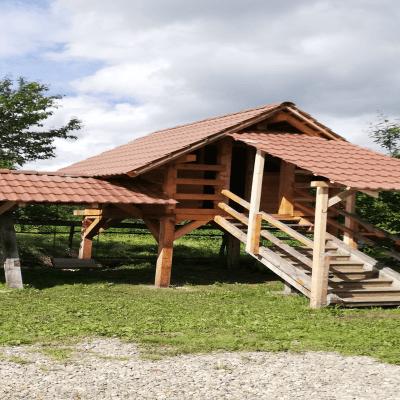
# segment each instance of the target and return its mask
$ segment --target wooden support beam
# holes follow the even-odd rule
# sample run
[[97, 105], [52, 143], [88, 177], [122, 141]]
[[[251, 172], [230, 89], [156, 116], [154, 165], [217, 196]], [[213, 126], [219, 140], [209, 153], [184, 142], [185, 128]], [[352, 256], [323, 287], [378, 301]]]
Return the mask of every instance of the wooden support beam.
[[248, 239], [246, 246], [246, 252], [253, 254], [258, 254], [260, 237], [261, 226], [262, 218], [260, 217], [259, 210], [261, 200], [263, 177], [265, 154], [262, 150], [257, 150], [254, 167], [250, 205], [249, 214]]
[[[176, 240], [190, 232], [204, 225], [207, 221], [193, 221], [181, 226], [177, 226], [174, 235], [174, 240]], [[210, 221], [213, 220], [213, 217], [210, 217]]]
[[227, 255], [227, 259], [228, 269], [237, 269], [240, 265], [240, 240], [234, 236], [230, 234], [228, 236]]
[[195, 154], [186, 154], [188, 155], [184, 155], [173, 161], [173, 163], [180, 164], [182, 163], [195, 162], [197, 157]]
[[78, 258], [81, 259], [89, 259], [91, 258], [92, 246], [92, 239], [90, 239], [85, 237], [86, 231], [90, 226], [93, 222], [93, 219], [85, 218], [84, 218], [82, 222], [81, 234], [81, 238], [79, 252]]
[[3, 257], [5, 276], [7, 286], [11, 289], [23, 289], [23, 285], [18, 248], [14, 225], [12, 215], [9, 213], [3, 213], [0, 217], [0, 228], [1, 242]]
[[328, 207], [332, 207], [334, 205], [338, 203], [344, 199], [354, 194], [359, 190], [352, 188], [346, 188], [346, 190], [340, 192], [334, 196], [329, 199], [328, 203]]
[[286, 214], [293, 215], [294, 210], [293, 201], [293, 191], [292, 186], [295, 182], [295, 173], [296, 165], [285, 161], [281, 160], [280, 172], [279, 191], [279, 214]]
[[155, 285], [157, 287], [168, 287], [170, 283], [172, 262], [173, 250], [174, 233], [175, 225], [175, 219], [170, 217], [162, 217], [160, 223], [160, 232], [159, 239], [158, 256], [156, 268]]
[[374, 190], [360, 189], [362, 190], [358, 190], [363, 193], [371, 196], [375, 198], [378, 198], [379, 196], [379, 191], [375, 190]]
[[17, 202], [12, 201], [8, 201], [6, 202], [0, 206], [0, 215], [8, 211], [12, 208], [17, 205]]
[[[327, 211], [328, 209], [328, 198], [329, 194], [328, 187], [317, 187], [315, 216], [314, 229], [313, 263], [312, 271], [311, 300], [310, 306], [313, 308], [319, 308], [323, 305], [327, 305], [327, 290], [329, 267], [329, 258], [320, 257], [325, 253], [326, 241]], [[328, 272], [325, 270], [328, 265]]]
[[107, 223], [108, 219], [108, 218], [101, 217], [97, 217], [93, 222], [85, 231], [85, 239], [93, 239], [94, 236], [98, 234], [100, 229]]
[[[340, 188], [329, 188], [329, 194], [328, 207], [329, 209], [329, 204], [330, 200], [331, 200], [342, 193]], [[327, 228], [327, 232], [337, 237], [339, 234], [339, 228], [335, 227], [330, 224], [328, 224]], [[334, 212], [334, 216], [333, 218], [337, 220], [338, 215], [336, 211], [338, 205], [339, 207], [343, 202], [341, 198], [339, 198], [335, 204], [330, 210], [331, 212], [333, 211]]]
[[132, 217], [139, 219], [143, 219], [143, 216], [141, 210], [137, 207], [131, 204], [125, 204], [119, 203], [121, 204], [116, 204], [117, 207], [124, 211]]
[[99, 230], [97, 234], [101, 234], [102, 233], [106, 230], [110, 228], [115, 225], [124, 220], [124, 218], [109, 218], [105, 224]]
[[160, 221], [159, 221], [155, 219], [143, 218], [143, 220], [150, 232], [153, 236], [157, 243], [159, 243], [160, 225]]
[[286, 121], [289, 114], [284, 112], [281, 112], [271, 117], [266, 120], [267, 123], [270, 124], [281, 122], [282, 122]]
[[[223, 183], [215, 186], [215, 194], [220, 194], [224, 190], [229, 190], [230, 188], [231, 167], [233, 146], [233, 137], [226, 137], [218, 142], [217, 164], [225, 167], [225, 169], [216, 173], [216, 181], [222, 181]], [[218, 204], [214, 204], [214, 208], [218, 208]], [[223, 200], [228, 201], [225, 197]]]
[[[349, 232], [344, 232], [344, 236], [343, 239], [344, 243], [356, 249], [358, 248], [358, 241], [354, 236], [354, 235]], [[356, 195], [354, 194], [352, 195], [347, 197], [346, 204], [346, 211], [349, 213], [355, 213], [355, 209]], [[358, 231], [358, 223], [353, 219], [346, 217], [345, 218], [345, 227], [354, 232]]]
[[244, 200], [250, 201], [251, 196], [251, 192], [253, 175], [256, 150], [254, 147], [250, 146], [247, 147], [246, 164], [246, 174], [245, 189]]

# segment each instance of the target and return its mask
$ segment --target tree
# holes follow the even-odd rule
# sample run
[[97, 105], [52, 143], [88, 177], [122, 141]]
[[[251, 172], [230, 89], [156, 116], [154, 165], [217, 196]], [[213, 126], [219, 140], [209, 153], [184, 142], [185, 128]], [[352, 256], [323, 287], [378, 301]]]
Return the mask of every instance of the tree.
[[[374, 198], [361, 192], [357, 192], [356, 211], [360, 216], [385, 230], [394, 233], [400, 233], [400, 193], [392, 191], [381, 191], [378, 198]], [[378, 111], [378, 115], [381, 121], [376, 125], [370, 124], [370, 137], [374, 139], [374, 142], [379, 144], [388, 151], [388, 155], [395, 158], [400, 158], [400, 125], [389, 121], [382, 113]]]
[[378, 110], [378, 118], [380, 121], [377, 125], [370, 124], [370, 130], [369, 135], [374, 141], [374, 142], [379, 144], [388, 151], [390, 157], [400, 154], [400, 124], [398, 123], [390, 122], [384, 114]]
[[11, 76], [6, 76], [0, 83], [0, 133], [1, 137], [0, 168], [13, 168], [31, 161], [47, 159], [55, 157], [53, 141], [57, 138], [66, 139], [77, 139], [77, 137], [68, 133], [82, 128], [82, 122], [73, 116], [65, 126], [57, 129], [53, 128], [46, 131], [38, 131], [37, 128], [43, 128], [45, 120], [51, 116], [60, 106], [57, 102], [63, 95], [45, 96], [49, 89], [49, 85], [26, 81], [22, 76], [18, 80], [18, 88], [13, 90]]

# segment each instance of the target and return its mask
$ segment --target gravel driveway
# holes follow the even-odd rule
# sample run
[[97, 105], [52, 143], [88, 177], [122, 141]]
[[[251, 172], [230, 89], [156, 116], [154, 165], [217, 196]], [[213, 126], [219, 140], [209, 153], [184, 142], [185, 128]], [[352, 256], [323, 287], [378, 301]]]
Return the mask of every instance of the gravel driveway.
[[72, 348], [74, 352], [65, 364], [53, 360], [50, 356], [37, 352], [41, 346], [0, 347], [0, 399], [32, 399], [52, 400], [75, 399], [227, 399], [231, 400], [248, 399], [358, 399], [400, 399], [400, 366], [374, 362], [372, 358], [360, 356], [354, 357], [344, 357], [333, 353], [309, 352], [300, 355], [284, 353], [253, 352], [221, 353], [170, 357], [159, 361], [141, 360], [136, 344], [123, 343], [116, 339], [96, 339], [79, 343]]

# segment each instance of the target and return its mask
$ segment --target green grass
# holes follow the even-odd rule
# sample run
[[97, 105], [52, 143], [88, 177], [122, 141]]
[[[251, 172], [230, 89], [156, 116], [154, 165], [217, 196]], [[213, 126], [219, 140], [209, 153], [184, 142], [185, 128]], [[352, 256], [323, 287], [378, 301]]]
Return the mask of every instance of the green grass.
[[[48, 354], [60, 360], [68, 360], [69, 350], [55, 347], [87, 337], [115, 337], [140, 343], [144, 357], [157, 358], [168, 355], [212, 351], [284, 351], [299, 352], [309, 350], [335, 351], [346, 354], [374, 356], [381, 361], [400, 364], [400, 309], [394, 308], [343, 309], [339, 308], [309, 309], [309, 299], [299, 295], [284, 296], [273, 292], [282, 290], [282, 285], [268, 270], [257, 268], [252, 260], [245, 257], [240, 270], [228, 270], [225, 262], [217, 258], [221, 238], [182, 238], [176, 244], [175, 255], [180, 254], [186, 258], [212, 256], [209, 260], [189, 260], [175, 259], [172, 271], [171, 288], [156, 289], [150, 285], [154, 283], [155, 260], [133, 260], [134, 255], [151, 257], [155, 255], [155, 242], [148, 236], [137, 236], [137, 247], [129, 240], [118, 243], [119, 253], [130, 254], [132, 259], [125, 263], [119, 261], [107, 269], [92, 271], [60, 271], [48, 269], [24, 269], [23, 274], [26, 290], [0, 293], [0, 345], [15, 345], [45, 343]], [[26, 253], [38, 240], [38, 236], [19, 235], [20, 244]], [[116, 245], [117, 237], [102, 239], [103, 246]], [[6, 289], [3, 271], [0, 271], [0, 290]]]

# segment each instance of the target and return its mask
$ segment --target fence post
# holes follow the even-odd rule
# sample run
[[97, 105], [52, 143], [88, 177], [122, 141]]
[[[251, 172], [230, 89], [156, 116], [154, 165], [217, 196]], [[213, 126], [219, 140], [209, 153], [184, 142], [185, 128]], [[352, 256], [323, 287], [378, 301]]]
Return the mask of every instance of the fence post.
[[251, 194], [249, 214], [249, 221], [246, 247], [246, 251], [252, 254], [258, 254], [259, 250], [260, 233], [262, 218], [259, 212], [261, 198], [264, 166], [265, 154], [262, 150], [257, 150], [255, 161], [252, 185]]

